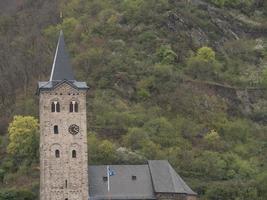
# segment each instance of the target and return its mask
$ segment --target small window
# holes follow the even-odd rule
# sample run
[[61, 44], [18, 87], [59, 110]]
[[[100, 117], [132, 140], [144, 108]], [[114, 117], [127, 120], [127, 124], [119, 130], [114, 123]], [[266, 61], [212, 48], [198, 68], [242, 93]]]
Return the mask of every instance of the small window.
[[54, 134], [58, 134], [59, 133], [58, 128], [58, 126], [56, 124], [54, 127]]
[[134, 175], [132, 175], [132, 180], [136, 180], [138, 178]]
[[72, 101], [71, 103], [70, 101], [69, 110], [71, 112], [78, 112], [78, 102]]
[[73, 106], [72, 101], [69, 106], [69, 111], [72, 112], [73, 112]]
[[75, 112], [78, 112], [78, 103], [76, 101], [74, 106], [75, 108]]
[[60, 157], [60, 152], [61, 151], [57, 150], [55, 152], [55, 157], [58, 158]]
[[65, 188], [69, 187], [68, 186], [68, 183], [66, 179], [65, 181]]
[[73, 150], [72, 153], [72, 158], [76, 158], [77, 154], [76, 156], [76, 150]]
[[60, 112], [60, 104], [58, 102], [56, 105], [56, 112]]
[[56, 103], [52, 102], [51, 107], [51, 112], [55, 112], [56, 111], [55, 104]]
[[106, 181], [108, 180], [107, 176], [104, 176], [103, 179], [103, 181], [107, 182]]
[[60, 106], [59, 102], [55, 101], [53, 103], [52, 101], [51, 108], [51, 112], [60, 112]]

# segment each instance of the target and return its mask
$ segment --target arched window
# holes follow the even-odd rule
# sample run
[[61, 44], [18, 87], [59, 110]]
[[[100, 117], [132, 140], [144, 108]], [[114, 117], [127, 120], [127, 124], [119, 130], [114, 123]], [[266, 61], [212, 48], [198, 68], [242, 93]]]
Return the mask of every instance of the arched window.
[[51, 112], [60, 112], [60, 106], [59, 102], [55, 101], [53, 103], [52, 101], [51, 108]]
[[55, 152], [55, 157], [58, 158], [60, 157], [60, 152], [61, 151], [57, 150]]
[[54, 127], [54, 134], [58, 134], [59, 133], [58, 126], [56, 124]]
[[55, 112], [56, 111], [56, 107], [55, 102], [52, 102], [51, 107], [51, 112]]
[[73, 106], [72, 101], [69, 106], [69, 111], [72, 112], [73, 112]]
[[75, 112], [78, 112], [78, 104], [79, 103], [75, 102], [74, 106], [75, 110], [74, 108]]
[[60, 104], [58, 102], [56, 105], [56, 112], [60, 112]]
[[77, 154], [76, 156], [76, 150], [73, 150], [72, 153], [72, 158], [76, 158]]
[[78, 102], [74, 101], [72, 101], [71, 103], [70, 101], [69, 110], [71, 112], [78, 112]]

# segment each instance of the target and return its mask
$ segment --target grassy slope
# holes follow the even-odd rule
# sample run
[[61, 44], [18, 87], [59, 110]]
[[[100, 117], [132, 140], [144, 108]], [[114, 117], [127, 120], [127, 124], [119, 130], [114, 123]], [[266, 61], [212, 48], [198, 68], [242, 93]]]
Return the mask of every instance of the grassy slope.
[[[258, 87], [266, 57], [254, 50], [259, 38], [264, 46], [266, 38], [264, 15], [257, 17], [259, 11], [246, 15], [238, 10], [230, 9], [220, 9], [199, 1], [194, 1], [190, 4], [174, 1], [170, 4], [157, 4], [155, 0], [147, 3], [116, 3], [112, 1], [91, 2], [83, 1], [71, 1], [63, 7], [65, 18], [62, 24], [73, 59], [73, 63], [78, 77], [88, 82], [91, 87], [88, 103], [90, 131], [94, 131], [100, 136], [114, 141], [116, 147], [122, 146], [132, 147], [122, 142], [122, 137], [132, 128], [139, 128], [144, 132], [149, 131], [153, 132], [155, 124], [162, 123], [162, 130], [158, 132], [165, 134], [174, 133], [168, 137], [179, 135], [177, 141], [172, 147], [167, 140], [167, 146], [158, 141], [158, 137], [150, 136], [150, 140], [162, 146], [155, 149], [158, 153], [150, 156], [143, 148], [136, 150], [149, 159], [169, 159], [174, 166], [194, 187], [200, 193], [206, 193], [212, 185], [220, 185], [230, 191], [225, 185], [245, 184], [244, 188], [255, 187], [249, 182], [257, 181], [256, 177], [266, 170], [264, 154], [267, 150], [262, 141], [266, 141], [265, 130], [265, 114], [261, 109], [265, 104], [266, 90], [259, 91], [238, 89], [239, 94], [235, 88]], [[47, 79], [57, 33], [59, 28], [56, 9], [51, 0], [44, 3], [39, 1], [20, 7], [17, 13], [6, 14], [16, 26], [7, 26], [7, 30], [1, 32], [1, 43], [7, 38], [6, 32], [11, 32], [11, 40], [15, 42], [15, 46], [7, 46], [14, 52], [14, 57], [10, 56], [13, 61], [8, 65], [11, 69], [4, 77], [7, 81], [12, 78], [21, 80], [12, 82], [17, 89], [15, 94], [12, 87], [6, 95], [10, 95], [11, 101], [6, 100], [8, 105], [1, 105], [1, 111], [6, 114], [1, 117], [2, 134], [10, 119], [15, 114], [29, 114], [36, 115], [36, 98], [32, 95], [37, 79]], [[217, 60], [224, 65], [218, 80], [196, 80], [184, 73], [187, 60], [200, 46], [210, 46], [216, 50]], [[27, 174], [22, 167], [19, 172], [9, 174], [3, 187], [19, 187], [27, 180], [27, 187], [37, 187], [38, 179], [36, 174]], [[164, 67], [156, 65], [161, 62], [158, 52], [161, 47], [170, 45], [177, 57], [174, 62]], [[212, 128], [219, 132], [221, 139], [215, 147], [204, 140], [205, 136]], [[24, 75], [23, 71], [12, 77], [18, 65], [28, 66], [29, 78], [18, 78]], [[220, 174], [230, 173], [235, 170], [236, 175], [220, 177]], [[222, 161], [226, 162], [223, 172], [219, 170]], [[231, 159], [236, 160], [234, 164], [241, 162], [240, 166], [233, 166]], [[29, 22], [23, 18], [28, 15], [33, 16]], [[245, 131], [247, 135], [245, 141], [240, 137]], [[17, 59], [20, 51], [27, 53]], [[1, 160], [8, 155], [0, 153]], [[215, 159], [221, 156], [225, 157], [220, 161]], [[33, 48], [33, 54], [27, 54]], [[35, 39], [40, 46], [35, 46]], [[209, 167], [211, 172], [204, 170]], [[45, 74], [40, 76], [40, 70]], [[245, 124], [250, 124], [251, 129]]]

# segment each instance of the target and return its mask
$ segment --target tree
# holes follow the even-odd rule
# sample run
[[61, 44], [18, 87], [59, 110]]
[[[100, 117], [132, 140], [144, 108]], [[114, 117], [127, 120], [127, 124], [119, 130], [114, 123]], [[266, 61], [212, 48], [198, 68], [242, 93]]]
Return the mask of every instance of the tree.
[[157, 51], [157, 56], [161, 64], [173, 64], [177, 58], [177, 54], [173, 51], [170, 45], [164, 45], [160, 47]]
[[196, 55], [189, 58], [187, 62], [187, 66], [185, 69], [185, 73], [191, 76], [195, 79], [212, 80], [217, 80], [218, 78], [218, 73], [221, 67], [215, 57], [215, 53], [211, 48], [207, 47], [203, 47], [199, 49], [198, 48]]
[[107, 140], [104, 140], [98, 139], [94, 133], [90, 133], [90, 134], [88, 137], [88, 141], [89, 157], [90, 163], [101, 164], [114, 163], [116, 157], [115, 154], [116, 154], [116, 150], [115, 145], [111, 142]]
[[37, 160], [38, 158], [38, 148], [39, 144], [38, 139], [38, 121], [34, 117], [28, 116], [15, 116], [13, 120], [9, 125], [8, 132], [9, 143], [7, 148], [7, 152], [16, 160], [20, 162], [24, 160], [30, 163]]
[[164, 117], [160, 117], [158, 118], [152, 119], [145, 124], [145, 129], [149, 135], [151, 139], [155, 144], [159, 144], [163, 147], [169, 147], [175, 145], [179, 142], [179, 133], [176, 132], [172, 124]]
[[0, 168], [0, 184], [3, 183], [5, 174], [5, 171], [4, 170]]
[[219, 149], [222, 147], [222, 144], [220, 136], [216, 130], [212, 130], [210, 131], [204, 136], [204, 140], [208, 147], [214, 149], [214, 150]]
[[36, 195], [31, 192], [27, 190], [18, 190], [10, 189], [8, 190], [0, 191], [0, 200], [33, 200], [37, 199]]
[[203, 60], [207, 62], [214, 62], [215, 60], [215, 52], [209, 47], [203, 47], [197, 50], [196, 58], [201, 59], [199, 60]]
[[124, 144], [128, 147], [129, 147], [133, 150], [137, 150], [141, 148], [142, 144], [147, 140], [148, 140], [148, 136], [144, 129], [139, 128], [135, 127], [134, 128], [130, 128], [128, 132], [123, 138]]

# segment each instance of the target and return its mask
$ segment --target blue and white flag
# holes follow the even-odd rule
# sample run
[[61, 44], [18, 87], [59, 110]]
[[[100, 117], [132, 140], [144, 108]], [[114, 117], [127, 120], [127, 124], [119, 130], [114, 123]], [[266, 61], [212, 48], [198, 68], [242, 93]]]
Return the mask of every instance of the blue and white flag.
[[108, 167], [108, 174], [109, 176], [113, 176], [116, 175], [115, 171], [110, 169], [109, 165]]
[[110, 177], [116, 175], [115, 171], [110, 169], [110, 167], [111, 166], [107, 165], [107, 171], [108, 185], [108, 193], [110, 190]]

